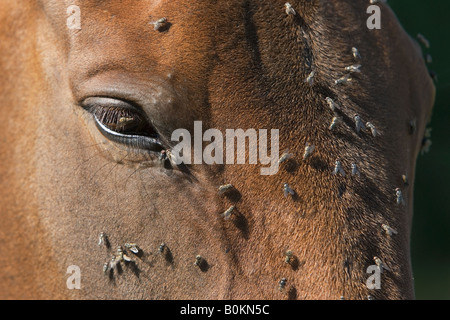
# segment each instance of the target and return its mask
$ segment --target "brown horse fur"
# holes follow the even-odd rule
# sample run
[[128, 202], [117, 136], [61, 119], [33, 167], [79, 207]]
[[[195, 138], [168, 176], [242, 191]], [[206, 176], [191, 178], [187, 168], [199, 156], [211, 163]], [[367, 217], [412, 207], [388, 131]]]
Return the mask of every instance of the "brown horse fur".
[[[387, 5], [380, 4], [382, 29], [370, 30], [366, 27], [368, 0], [291, 0], [297, 15], [287, 15], [283, 1], [195, 1], [191, 0], [163, 1], [124, 0], [120, 1], [2, 0], [0, 18], [0, 91], [2, 112], [0, 166], [1, 221], [0, 232], [0, 298], [88, 299], [340, 299], [366, 299], [369, 294], [376, 299], [412, 299], [414, 295], [409, 251], [415, 163], [434, 98], [434, 89], [417, 44], [406, 34]], [[204, 129], [270, 128], [280, 129], [280, 151], [288, 148], [294, 157], [282, 165], [277, 175], [260, 176], [260, 165], [191, 165], [188, 174], [178, 170], [143, 166], [138, 154], [103, 138], [92, 124], [92, 115], [81, 106], [85, 97], [106, 96], [139, 104], [166, 142], [175, 128], [192, 128], [193, 119], [203, 121]], [[135, 261], [104, 275], [102, 265], [110, 260], [117, 247], [127, 242], [137, 243], [141, 249], [139, 256], [127, 253]], [[382, 273], [380, 290], [367, 289], [368, 267], [375, 264], [373, 256], [380, 257], [390, 270]], [[66, 269], [73, 264], [81, 269], [81, 290], [68, 290]], [[81, 8], [81, 30], [67, 28], [67, 6], [74, 4]], [[333, 114], [324, 98], [330, 97], [340, 105], [343, 122], [335, 130], [328, 130]], [[380, 135], [373, 137], [367, 128], [356, 133], [352, 116], [356, 114], [375, 125]], [[362, 73], [353, 73], [351, 82], [337, 85], [333, 82], [346, 74], [344, 67], [360, 62]], [[217, 187], [228, 182], [235, 186], [234, 192], [218, 195]], [[340, 159], [347, 176], [333, 175], [335, 160]], [[316, 146], [308, 160], [301, 159], [306, 142]], [[152, 23], [164, 16], [170, 24], [157, 31]], [[395, 188], [401, 188], [406, 204], [397, 206]], [[110, 246], [97, 245], [99, 233], [105, 232]], [[283, 197], [285, 181], [295, 192], [295, 196]], [[236, 207], [227, 221], [220, 214], [232, 205]], [[351, 176], [350, 164], [357, 163], [361, 176]], [[399, 234], [387, 235], [381, 224], [392, 226]], [[361, 61], [352, 57], [351, 47], [359, 48]], [[312, 71], [316, 71], [312, 85], [304, 81]], [[409, 123], [415, 118], [418, 128], [410, 133]], [[287, 249], [294, 253], [289, 263], [284, 263]], [[287, 279], [285, 289], [278, 288], [282, 277]], [[409, 187], [402, 182], [403, 173], [409, 176]], [[161, 254], [158, 249], [163, 242], [166, 246]], [[203, 258], [195, 265], [197, 254]]]

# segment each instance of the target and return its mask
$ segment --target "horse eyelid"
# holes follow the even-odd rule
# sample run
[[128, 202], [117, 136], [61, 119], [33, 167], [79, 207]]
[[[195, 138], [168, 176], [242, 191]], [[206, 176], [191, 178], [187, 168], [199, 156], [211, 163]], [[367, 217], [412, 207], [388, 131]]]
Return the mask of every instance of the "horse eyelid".
[[147, 117], [143, 111], [141, 107], [132, 102], [117, 98], [113, 98], [100, 96], [98, 97], [90, 97], [81, 102], [80, 106], [92, 114], [97, 116], [98, 119], [102, 122], [112, 123], [123, 117], [126, 119], [130, 117], [145, 124], [146, 126], [151, 127], [152, 131], [157, 131], [150, 125], [151, 121]]

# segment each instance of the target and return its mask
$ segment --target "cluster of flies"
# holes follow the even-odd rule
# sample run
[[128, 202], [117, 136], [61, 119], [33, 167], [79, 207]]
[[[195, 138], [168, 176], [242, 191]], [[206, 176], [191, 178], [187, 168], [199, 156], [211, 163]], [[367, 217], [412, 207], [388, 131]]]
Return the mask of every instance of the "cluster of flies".
[[[140, 256], [143, 252], [141, 248], [135, 243], [126, 243], [122, 246], [118, 246], [115, 253], [112, 257], [110, 261], [104, 263], [103, 268], [103, 273], [107, 274], [109, 270], [111, 272], [117, 269], [118, 265], [121, 263], [135, 263], [135, 260], [131, 257], [133, 256], [128, 253], [128, 249], [134, 256]], [[103, 246], [110, 247], [109, 240], [105, 232], [100, 232], [98, 240], [98, 246]], [[170, 250], [164, 242], [159, 245], [158, 250], [159, 254], [168, 256]], [[195, 266], [202, 267], [207, 262], [204, 258], [199, 255], [197, 255], [193, 264]]]
[[[112, 257], [110, 261], [104, 263], [103, 267], [103, 271], [105, 274], [109, 271], [116, 270], [120, 263], [133, 263], [134, 261], [130, 256], [127, 250], [128, 250], [135, 255], [139, 255], [141, 250], [136, 243], [126, 243], [122, 246], [118, 246], [115, 253]], [[98, 243], [99, 246], [104, 246], [109, 247], [109, 241], [107, 235], [102, 231], [99, 236]]]
[[[334, 81], [334, 85], [341, 85], [353, 81], [352, 76], [353, 73], [360, 73], [362, 65], [358, 62], [361, 60], [361, 54], [357, 48], [353, 46], [351, 53], [356, 63], [344, 68], [349, 73]], [[329, 126], [329, 130], [333, 130], [343, 121], [342, 117], [338, 115], [338, 111], [342, 111], [342, 107], [329, 96], [325, 100], [328, 106], [335, 114]], [[356, 132], [359, 134], [361, 130], [369, 130], [373, 137], [377, 137], [379, 133], [373, 123], [369, 121], [364, 123], [360, 115], [356, 114], [353, 117]], [[337, 159], [335, 162], [332, 173], [334, 175], [346, 176], [341, 160]], [[315, 150], [315, 146], [307, 142], [303, 154], [303, 160], [309, 159]], [[402, 192], [400, 188], [395, 188], [395, 197], [397, 205], [405, 205], [405, 203]], [[288, 183], [283, 183], [282, 188], [284, 196], [286, 197], [295, 195], [295, 191], [290, 187]], [[385, 270], [391, 271], [379, 257], [374, 257], [373, 260], [381, 272]], [[392, 236], [398, 233], [395, 229], [386, 224], [380, 226], [387, 236]], [[287, 150], [280, 156], [279, 164], [286, 162], [295, 156]], [[294, 255], [292, 251], [288, 249], [284, 256], [284, 262], [290, 265], [293, 260]], [[290, 3], [285, 3], [285, 11], [287, 15], [296, 15], [297, 13]], [[351, 163], [351, 176], [361, 176], [357, 163]], [[219, 187], [219, 194], [223, 194], [235, 187], [231, 184], [225, 184]], [[235, 205], [233, 205], [221, 214], [227, 221], [235, 209]], [[282, 278], [278, 284], [279, 291], [284, 291], [287, 285], [287, 278]], [[312, 71], [305, 80], [308, 84], [313, 85], [316, 72]], [[405, 185], [408, 185], [408, 180], [406, 174], [401, 177]], [[386, 2], [381, 0], [371, 0], [371, 3]], [[373, 297], [369, 295], [367, 299], [372, 301]]]

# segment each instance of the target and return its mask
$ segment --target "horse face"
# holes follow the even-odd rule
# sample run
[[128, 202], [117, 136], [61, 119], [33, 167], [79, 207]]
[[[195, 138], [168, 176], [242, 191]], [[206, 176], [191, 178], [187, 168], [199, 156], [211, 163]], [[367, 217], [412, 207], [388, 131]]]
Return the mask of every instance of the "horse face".
[[[12, 150], [4, 170], [11, 175], [10, 196], [4, 200], [8, 210], [7, 221], [27, 258], [28, 271], [16, 277], [29, 280], [31, 296], [83, 298], [272, 298], [365, 298], [369, 293], [365, 284], [366, 270], [376, 255], [389, 265], [391, 272], [377, 298], [403, 298], [413, 296], [409, 256], [409, 236], [412, 208], [412, 183], [402, 192], [406, 205], [396, 205], [396, 191], [405, 172], [413, 181], [415, 161], [432, 104], [433, 88], [415, 44], [409, 39], [387, 7], [383, 7], [383, 27], [380, 31], [361, 28], [367, 18], [365, 2], [292, 1], [293, 15], [282, 1], [220, 1], [208, 3], [201, 1], [80, 1], [68, 10], [73, 3], [44, 0], [18, 10], [12, 1], [10, 5], [19, 20], [29, 17], [22, 33], [15, 31], [13, 39], [21, 39], [18, 57], [5, 50], [13, 68], [6, 68], [10, 83], [4, 94], [7, 102], [18, 107], [11, 114], [5, 151]], [[261, 175], [261, 164], [196, 164], [179, 166], [159, 157], [176, 146], [171, 133], [184, 128], [196, 140], [194, 121], [201, 122], [203, 131], [213, 128], [226, 135], [227, 129], [279, 130], [279, 150], [289, 149], [293, 156], [272, 175]], [[82, 290], [69, 290], [64, 287], [64, 274], [69, 265], [80, 266]], [[387, 238], [382, 228], [384, 224], [394, 227], [403, 236]], [[330, 130], [330, 123], [335, 116], [343, 120], [337, 130]], [[219, 195], [218, 186], [232, 183], [232, 190]], [[362, 72], [347, 73], [345, 68], [360, 64]], [[137, 243], [140, 249], [135, 255], [124, 244]], [[411, 136], [408, 125], [414, 118], [418, 126]], [[340, 107], [332, 111], [326, 98], [332, 98]], [[133, 261], [121, 260], [119, 245]], [[351, 175], [351, 164], [356, 164], [361, 175]], [[285, 264], [287, 251], [293, 252], [291, 263]], [[378, 135], [374, 136], [367, 121], [375, 125]], [[335, 170], [338, 159], [343, 171]], [[351, 52], [357, 46], [360, 58]], [[314, 145], [314, 150], [306, 152], [306, 146]], [[196, 146], [208, 144], [201, 138]], [[101, 232], [108, 238], [99, 242]], [[27, 212], [15, 218], [14, 212]], [[354, 123], [357, 114], [362, 124]], [[282, 289], [280, 279], [287, 279]]]

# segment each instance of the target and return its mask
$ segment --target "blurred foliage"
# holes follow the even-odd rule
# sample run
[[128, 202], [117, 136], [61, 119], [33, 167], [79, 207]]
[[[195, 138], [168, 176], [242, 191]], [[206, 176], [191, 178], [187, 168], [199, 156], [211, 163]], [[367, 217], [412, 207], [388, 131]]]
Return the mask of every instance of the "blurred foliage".
[[450, 11], [450, 0], [388, 0], [389, 4], [397, 16], [407, 33], [414, 37], [419, 33], [423, 34], [431, 43], [430, 49], [424, 49], [424, 54], [430, 53], [434, 61], [428, 65], [430, 70], [436, 71], [439, 80], [436, 84], [436, 100], [431, 121], [429, 125], [432, 129], [432, 145], [429, 153], [418, 157], [416, 172], [415, 187], [414, 212], [411, 249], [412, 261], [417, 299], [450, 299], [450, 142], [450, 114], [448, 104], [450, 101], [450, 20], [448, 16]]

